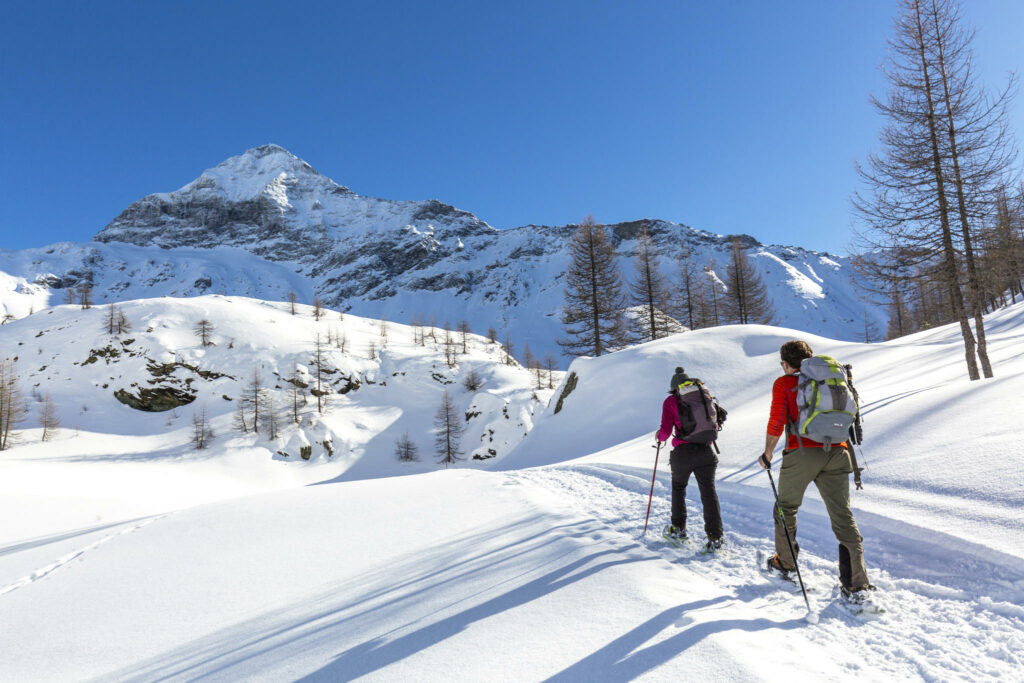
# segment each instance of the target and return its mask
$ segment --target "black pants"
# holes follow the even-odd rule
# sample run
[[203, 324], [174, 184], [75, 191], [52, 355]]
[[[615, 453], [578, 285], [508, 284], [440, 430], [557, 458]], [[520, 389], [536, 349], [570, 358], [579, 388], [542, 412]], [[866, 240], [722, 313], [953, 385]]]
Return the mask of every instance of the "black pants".
[[686, 508], [685, 499], [686, 489], [691, 473], [695, 476], [699, 488], [705, 521], [705, 532], [708, 538], [713, 540], [723, 537], [723, 530], [720, 506], [715, 486], [715, 476], [718, 460], [710, 445], [704, 444], [681, 444], [673, 449], [670, 456], [672, 479], [671, 524], [677, 527], [686, 529]]

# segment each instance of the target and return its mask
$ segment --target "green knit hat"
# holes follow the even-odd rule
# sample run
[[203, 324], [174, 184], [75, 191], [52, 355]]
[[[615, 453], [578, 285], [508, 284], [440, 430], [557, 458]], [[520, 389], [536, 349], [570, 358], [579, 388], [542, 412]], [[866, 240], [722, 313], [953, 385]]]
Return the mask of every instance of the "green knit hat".
[[678, 387], [681, 384], [685, 381], [689, 380], [690, 378], [685, 372], [683, 367], [676, 367], [675, 373], [672, 377], [670, 384], [669, 393], [674, 392]]

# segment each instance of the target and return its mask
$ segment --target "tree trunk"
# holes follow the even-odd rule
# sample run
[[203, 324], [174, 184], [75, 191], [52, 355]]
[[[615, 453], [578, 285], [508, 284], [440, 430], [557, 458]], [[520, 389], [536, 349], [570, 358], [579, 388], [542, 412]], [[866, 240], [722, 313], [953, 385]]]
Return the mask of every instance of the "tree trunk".
[[976, 357], [975, 340], [967, 317], [959, 282], [959, 276], [949, 220], [949, 208], [945, 190], [934, 108], [934, 98], [925, 50], [923, 27], [922, 28], [919, 3], [915, 2], [915, 16], [917, 25], [922, 74], [924, 79], [928, 110], [927, 117], [932, 153], [933, 171], [935, 175], [938, 197], [945, 271], [950, 288], [951, 300], [955, 315], [960, 325], [965, 348], [965, 357], [970, 380], [980, 379]]
[[986, 378], [993, 378], [993, 371], [987, 353], [987, 347], [984, 326], [981, 290], [969, 226], [957, 145], [957, 138], [949, 88], [949, 80], [946, 68], [944, 50], [938, 23], [938, 10], [932, 0], [932, 17], [935, 24], [939, 51], [939, 58], [938, 62], [943, 88], [944, 101], [948, 118], [947, 132], [950, 146], [950, 156], [953, 164], [955, 188], [957, 196], [958, 210], [967, 266], [969, 296], [974, 317], [977, 340], [976, 352], [981, 363], [983, 373]]

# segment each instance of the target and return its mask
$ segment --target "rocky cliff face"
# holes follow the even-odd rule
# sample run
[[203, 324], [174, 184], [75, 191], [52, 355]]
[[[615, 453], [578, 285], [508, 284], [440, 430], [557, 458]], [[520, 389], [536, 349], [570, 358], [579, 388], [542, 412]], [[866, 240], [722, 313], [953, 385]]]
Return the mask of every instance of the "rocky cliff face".
[[[454, 323], [464, 319], [481, 332], [489, 327], [512, 332], [513, 343], [528, 342], [535, 353], [554, 351], [572, 226], [553, 227], [533, 225], [498, 231], [470, 213], [437, 201], [394, 201], [361, 196], [313, 170], [308, 164], [276, 145], [264, 145], [227, 160], [175, 192], [149, 195], [128, 207], [86, 245], [64, 244], [42, 249], [0, 253], [0, 270], [8, 274], [7, 294], [0, 293], [0, 302], [20, 316], [18, 293], [32, 291], [36, 308], [39, 291], [53, 292], [50, 303], [60, 303], [63, 297], [45, 282], [64, 287], [91, 281], [97, 302], [166, 295], [187, 296], [218, 292], [281, 300], [292, 290], [307, 302], [317, 295], [331, 307], [404, 322], [412, 316]], [[762, 245], [750, 236], [741, 236], [769, 288], [781, 324], [833, 337], [854, 339], [862, 336], [865, 315], [877, 321], [880, 311], [866, 311], [855, 295], [849, 269], [842, 258], [791, 247]], [[684, 249], [697, 265], [723, 271], [731, 238], [664, 221], [640, 220], [608, 226], [628, 278], [639, 232], [645, 227], [662, 257], [662, 267], [671, 279]]]

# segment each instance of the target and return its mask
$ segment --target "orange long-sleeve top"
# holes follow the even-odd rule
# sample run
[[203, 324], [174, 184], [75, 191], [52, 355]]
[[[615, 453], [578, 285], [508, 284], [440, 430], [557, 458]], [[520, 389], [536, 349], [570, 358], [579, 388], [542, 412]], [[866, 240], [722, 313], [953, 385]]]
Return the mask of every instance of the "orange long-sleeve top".
[[[772, 390], [772, 400], [767, 429], [767, 433], [774, 436], [781, 436], [785, 429], [787, 422], [791, 421], [795, 423], [799, 413], [796, 398], [798, 381], [798, 374], [784, 375], [775, 380]], [[798, 448], [802, 445], [806, 447], [823, 447], [823, 443], [804, 437], [798, 439], [795, 432], [789, 434], [786, 446], [786, 451]], [[834, 445], [846, 447], [846, 441]]]

